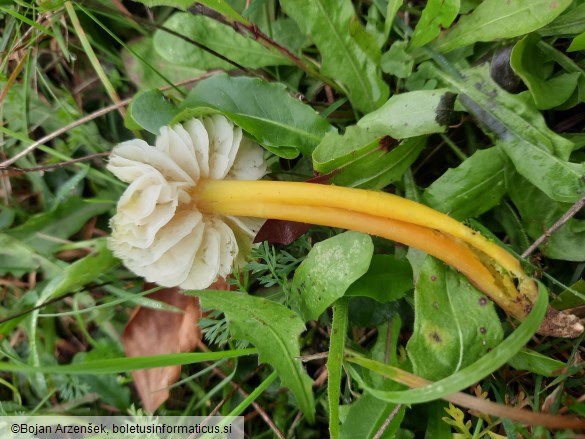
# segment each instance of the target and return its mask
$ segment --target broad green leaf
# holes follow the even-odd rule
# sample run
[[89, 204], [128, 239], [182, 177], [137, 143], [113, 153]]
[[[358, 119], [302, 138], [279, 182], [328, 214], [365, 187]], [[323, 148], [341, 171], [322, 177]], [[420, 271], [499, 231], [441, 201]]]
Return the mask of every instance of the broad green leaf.
[[349, 320], [355, 325], [365, 327], [369, 327], [373, 325], [378, 325], [388, 321], [394, 319], [402, 313], [410, 313], [413, 308], [399, 301], [393, 301], [381, 303], [376, 300], [366, 296], [353, 296], [350, 301]]
[[95, 216], [105, 212], [112, 207], [110, 203], [95, 203], [84, 200], [78, 197], [71, 197], [69, 200], [58, 206], [55, 210], [41, 213], [31, 217], [23, 224], [7, 231], [5, 233], [20, 240], [40, 253], [46, 255], [51, 253], [63, 244], [57, 239], [67, 239], [79, 231], [87, 222], [87, 221]]
[[585, 194], [585, 181], [581, 178], [585, 173], [585, 164], [567, 162], [573, 148], [572, 143], [548, 128], [542, 115], [528, 102], [515, 95], [509, 94], [494, 83], [485, 67], [481, 67], [465, 71], [465, 80], [454, 79], [438, 70], [435, 71], [458, 92], [460, 101], [476, 118], [481, 126], [496, 137], [496, 146], [504, 151], [512, 161], [517, 171], [551, 198], [557, 201], [570, 203], [575, 202]]
[[120, 263], [113, 255], [107, 247], [104, 238], [96, 241], [95, 247], [91, 253], [66, 267], [60, 274], [52, 279], [42, 291], [41, 296], [45, 299], [58, 297], [64, 294], [75, 291], [91, 282], [95, 282], [102, 274], [106, 273]]
[[585, 279], [581, 279], [559, 294], [552, 302], [551, 304], [555, 309], [559, 310], [563, 310], [576, 307], [585, 305]]
[[576, 36], [571, 43], [567, 50], [569, 52], [580, 51], [585, 49], [585, 32], [582, 32], [582, 33]]
[[[383, 401], [369, 394], [365, 393], [356, 401], [349, 406], [347, 414], [342, 425], [340, 439], [372, 438], [380, 429], [389, 416], [396, 407], [396, 404]], [[393, 417], [390, 423], [386, 428], [383, 435], [378, 437], [384, 439], [388, 439], [395, 438], [395, 435], [401, 424], [407, 408], [403, 405]]]
[[294, 275], [290, 300], [292, 304], [298, 308], [304, 320], [315, 320], [330, 306], [338, 299], [343, 296], [350, 285], [367, 272], [373, 253], [373, 245], [370, 235], [355, 232], [345, 232], [314, 245], [310, 252], [297, 269]]
[[406, 346], [415, 374], [431, 380], [438, 380], [465, 368], [498, 344], [503, 339], [503, 331], [493, 303], [470, 284], [467, 279], [436, 259], [428, 256], [421, 270], [415, 289], [415, 320], [413, 334]]
[[10, 273], [18, 277], [31, 272], [42, 271], [47, 278], [51, 278], [58, 275], [62, 269], [56, 262], [45, 256], [38, 253], [35, 249], [13, 237], [5, 234], [0, 234], [0, 274], [4, 275]]
[[554, 376], [554, 373], [568, 366], [562, 362], [546, 356], [538, 352], [527, 349], [523, 349], [508, 361], [508, 364], [517, 370], [525, 371], [529, 371], [536, 374], [548, 377]]
[[489, 148], [485, 150], [480, 150], [467, 159], [456, 168], [450, 169], [430, 185], [423, 193], [423, 199], [424, 203], [435, 209], [448, 214], [455, 219], [461, 220], [480, 215], [498, 204], [506, 192], [506, 180], [512, 171], [510, 164], [504, 153], [497, 148]]
[[478, 42], [486, 42], [515, 37], [535, 31], [551, 22], [557, 17], [571, 4], [573, 0], [517, 0], [513, 1], [491, 0], [485, 0], [470, 14], [462, 17], [452, 29], [435, 47], [439, 51], [446, 52]]
[[334, 132], [330, 132], [325, 135], [313, 152], [312, 156], [314, 169], [323, 173], [327, 173], [356, 161], [362, 156], [379, 147], [379, 141], [381, 136], [367, 131], [357, 126], [349, 126], [343, 135]]
[[579, 34], [585, 31], [585, 3], [582, 3], [574, 8], [567, 11], [555, 19], [554, 21], [538, 31], [538, 33], [544, 36], [574, 35]]
[[440, 34], [441, 30], [450, 27], [457, 16], [459, 11], [460, 4], [460, 0], [429, 0], [426, 5], [418, 22], [415, 29], [410, 43], [412, 47], [417, 48], [422, 46], [434, 40]]
[[304, 155], [308, 156], [326, 133], [335, 129], [311, 108], [289, 95], [284, 85], [275, 83], [268, 83], [256, 78], [238, 77], [230, 77], [226, 75], [216, 75], [199, 83], [189, 94], [180, 107], [184, 109], [200, 107], [210, 107], [220, 111], [252, 136], [260, 143], [278, 155], [290, 158], [296, 157], [299, 151]]
[[538, 35], [532, 34], [525, 37], [515, 45], [510, 58], [510, 64], [514, 71], [524, 82], [528, 88], [535, 103], [537, 108], [541, 110], [557, 107], [566, 102], [573, 94], [577, 86], [579, 78], [581, 74], [577, 72], [567, 73], [563, 73], [555, 76], [551, 76], [553, 64], [543, 52], [537, 46], [539, 39]]
[[45, 373], [66, 374], [104, 374], [125, 373], [133, 370], [137, 370], [177, 365], [183, 365], [202, 362], [216, 361], [226, 358], [231, 358], [248, 355], [253, 355], [257, 353], [257, 349], [249, 348], [247, 349], [241, 349], [217, 352], [168, 354], [160, 355], [136, 357], [126, 357], [88, 361], [74, 364], [62, 365], [34, 366], [24, 363], [18, 363], [6, 361], [0, 362], [0, 371], [7, 372], [15, 372], [29, 374]]
[[[459, 391], [476, 383], [505, 364], [511, 358], [520, 351], [536, 332], [545, 316], [548, 303], [548, 294], [545, 287], [539, 284], [539, 296], [531, 312], [513, 333], [489, 352], [473, 363], [445, 378], [418, 388], [402, 391], [385, 391], [370, 387], [358, 375], [354, 375], [367, 392], [384, 401], [406, 404], [413, 404], [431, 401]], [[392, 379], [407, 379], [411, 382], [418, 378], [406, 373], [402, 370], [382, 363], [359, 356], [351, 355], [347, 360]]]
[[[202, 15], [195, 15], [188, 13], [176, 13], [164, 23], [164, 27], [169, 29], [216, 52], [239, 65], [250, 68], [257, 68], [276, 65], [290, 65], [293, 63], [278, 51], [268, 49], [252, 39], [237, 32], [233, 27], [223, 24], [212, 18]], [[197, 46], [190, 41], [163, 30], [157, 30], [154, 35], [154, 47], [157, 53], [167, 60], [174, 64], [192, 67], [204, 70], [219, 68], [227, 70], [236, 68], [234, 65]]]
[[345, 293], [346, 296], [362, 296], [369, 297], [376, 300], [381, 303], [400, 299], [410, 290], [414, 289], [413, 282], [413, 276], [411, 267], [408, 261], [396, 257], [392, 255], [373, 255], [367, 272], [350, 286]]
[[389, 94], [389, 87], [383, 80], [378, 66], [380, 57], [380, 52], [376, 44], [374, 37], [365, 31], [355, 14], [351, 0], [281, 0], [281, 5], [285, 12], [297, 22], [304, 34], [309, 35], [318, 48], [322, 58], [321, 73], [338, 81], [343, 85], [351, 102], [356, 109], [363, 112], [369, 112], [381, 105], [387, 98]]
[[397, 147], [392, 148], [390, 138], [390, 146], [387, 147], [385, 143], [386, 139], [381, 139], [381, 145], [367, 154], [360, 158], [360, 160], [337, 170], [331, 178], [329, 182], [342, 186], [348, 186], [369, 189], [381, 189], [394, 182], [399, 181], [418, 157], [426, 145], [427, 136], [420, 136], [402, 140]]
[[395, 146], [393, 140], [389, 138], [381, 138], [378, 134], [369, 132], [357, 126], [347, 127], [346, 132], [342, 135], [335, 133], [327, 133], [313, 153], [314, 169], [324, 173], [331, 173], [330, 182], [337, 185], [375, 189], [380, 189], [401, 178], [404, 173], [416, 159], [424, 147], [426, 138], [422, 137], [408, 139]]
[[129, 106], [125, 121], [125, 125], [130, 129], [145, 129], [154, 134], [158, 135], [161, 127], [168, 125], [179, 112], [175, 106], [165, 98], [161, 91], [157, 89], [152, 89], [138, 93], [132, 100]]
[[436, 90], [423, 90], [408, 92], [392, 96], [381, 108], [368, 114], [358, 121], [358, 126], [378, 135], [388, 135], [396, 139], [401, 139], [446, 131], [453, 111], [454, 96], [446, 88]]
[[[552, 200], [535, 186], [517, 174], [510, 182], [509, 194], [520, 214], [525, 230], [532, 239], [537, 239], [564, 214], [570, 209], [571, 203], [560, 203]], [[585, 261], [585, 220], [572, 218], [560, 228], [550, 235], [540, 248], [544, 255], [550, 258], [571, 261]]]
[[154, 50], [152, 38], [144, 38], [128, 44], [127, 46], [148, 62], [148, 65], [137, 57], [127, 49], [122, 49], [122, 59], [129, 78], [136, 85], [139, 90], [143, 90], [161, 87], [169, 83], [154, 71], [162, 72], [165, 78], [174, 83], [178, 83], [187, 79], [196, 77], [204, 73], [204, 70], [197, 68], [174, 64], [170, 63], [159, 55]]
[[299, 339], [300, 334], [305, 330], [305, 326], [298, 315], [281, 304], [258, 297], [245, 294], [226, 291], [199, 291], [192, 293], [200, 298], [203, 307], [222, 310], [229, 322], [230, 331], [235, 338], [249, 341], [258, 349], [260, 362], [265, 362], [269, 364], [277, 371], [282, 383], [292, 391], [306, 417], [313, 423], [315, 408], [311, 387], [312, 381], [303, 368], [301, 361], [297, 358], [300, 354]]

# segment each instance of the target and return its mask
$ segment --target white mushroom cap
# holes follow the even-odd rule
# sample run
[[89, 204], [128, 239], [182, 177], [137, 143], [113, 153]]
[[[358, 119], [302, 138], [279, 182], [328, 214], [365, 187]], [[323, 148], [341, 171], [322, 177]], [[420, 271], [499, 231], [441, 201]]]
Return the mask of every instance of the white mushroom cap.
[[222, 115], [213, 115], [202, 119], [192, 119], [182, 124], [161, 128], [155, 147], [137, 139], [121, 143], [113, 149], [108, 166], [111, 172], [129, 185], [118, 202], [116, 215], [111, 219], [112, 235], [108, 242], [110, 248], [130, 270], [150, 281], [166, 287], [178, 286], [184, 289], [205, 289], [218, 278], [228, 276], [234, 263], [241, 264], [245, 258], [239, 251], [247, 251], [255, 234], [264, 220], [250, 218], [222, 217], [204, 214], [196, 210], [196, 203], [192, 203], [190, 192], [201, 179], [257, 180], [266, 174], [266, 167], [262, 147], [242, 136], [242, 130]]

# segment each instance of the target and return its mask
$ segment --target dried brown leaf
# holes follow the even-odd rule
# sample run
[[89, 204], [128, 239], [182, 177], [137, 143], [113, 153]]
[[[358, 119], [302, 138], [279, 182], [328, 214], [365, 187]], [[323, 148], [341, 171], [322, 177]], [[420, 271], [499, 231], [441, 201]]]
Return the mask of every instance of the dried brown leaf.
[[[190, 352], [200, 343], [201, 333], [197, 323], [201, 313], [198, 298], [181, 294], [179, 288], [166, 288], [149, 295], [150, 298], [166, 303], [182, 310], [182, 313], [172, 312], [138, 306], [134, 311], [123, 333], [123, 340], [126, 356], [131, 357]], [[149, 412], [153, 412], [169, 398], [169, 386], [176, 382], [180, 376], [181, 365], [156, 368], [138, 370], [132, 372], [136, 388], [145, 408]]]

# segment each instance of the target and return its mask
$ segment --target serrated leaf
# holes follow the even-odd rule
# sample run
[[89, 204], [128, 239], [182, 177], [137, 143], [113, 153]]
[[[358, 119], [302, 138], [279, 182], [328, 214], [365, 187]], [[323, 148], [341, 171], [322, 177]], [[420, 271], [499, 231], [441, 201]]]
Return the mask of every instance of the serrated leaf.
[[[546, 194], [517, 174], [510, 182], [509, 194], [519, 212], [525, 230], [532, 239], [537, 239], [564, 214], [571, 208], [571, 203], [560, 203], [550, 199]], [[571, 218], [560, 228], [550, 235], [540, 248], [543, 254], [550, 258], [571, 261], [585, 261], [585, 221], [577, 218]]]
[[478, 42], [486, 42], [515, 37], [535, 31], [551, 22], [557, 17], [571, 4], [573, 0], [517, 0], [504, 2], [500, 0], [483, 0], [471, 14], [462, 17], [452, 29], [435, 47], [439, 51], [446, 52]]
[[398, 40], [393, 43], [389, 50], [382, 55], [381, 60], [381, 67], [385, 74], [386, 73], [391, 74], [399, 78], [408, 78], [412, 72], [414, 64], [414, 58], [410, 53], [406, 51], [406, 42]]
[[440, 34], [441, 30], [450, 26], [458, 15], [460, 4], [460, 0], [429, 0], [426, 5], [419, 20], [415, 29], [410, 43], [412, 47], [417, 48], [422, 46], [432, 41]]
[[356, 161], [362, 156], [379, 146], [379, 140], [381, 136], [356, 126], [349, 126], [343, 135], [333, 132], [327, 133], [315, 149], [312, 154], [314, 169], [323, 173], [327, 173]]
[[380, 136], [388, 135], [396, 139], [401, 139], [446, 131], [453, 111], [454, 95], [446, 89], [439, 89], [435, 90], [421, 90], [404, 93], [392, 96], [381, 108], [368, 114], [358, 121], [358, 126]]
[[298, 315], [281, 304], [258, 297], [240, 293], [221, 291], [198, 291], [193, 294], [200, 297], [203, 307], [219, 309], [224, 312], [229, 322], [230, 330], [235, 338], [250, 341], [257, 349], [259, 353], [259, 361], [269, 363], [278, 373], [283, 385], [291, 389], [309, 422], [313, 422], [315, 414], [315, 407], [311, 387], [312, 381], [303, 368], [301, 361], [297, 358], [300, 354], [299, 335], [305, 330], [305, 326]]
[[317, 319], [322, 313], [338, 299], [342, 297], [350, 285], [368, 271], [373, 252], [373, 245], [370, 235], [354, 232], [346, 232], [316, 244], [311, 250], [305, 259], [296, 270], [292, 284], [291, 303], [298, 308], [305, 321]]
[[346, 296], [360, 296], [369, 297], [376, 300], [381, 303], [401, 299], [408, 291], [413, 289], [413, 279], [412, 270], [409, 263], [403, 259], [399, 259], [392, 255], [373, 255], [367, 272], [350, 286], [345, 293]]
[[363, 112], [369, 112], [381, 105], [387, 98], [389, 94], [389, 88], [382, 78], [379, 66], [380, 52], [373, 36], [364, 29], [357, 18], [351, 0], [282, 0], [281, 5], [285, 12], [297, 22], [305, 35], [309, 35], [319, 49], [322, 59], [321, 73], [337, 80], [342, 83], [347, 90], [348, 97], [355, 108]]
[[466, 278], [432, 257], [428, 256], [421, 270], [415, 289], [415, 321], [413, 334], [406, 346], [415, 374], [431, 380], [438, 380], [459, 371], [475, 361], [499, 343], [503, 337], [501, 325], [492, 302], [473, 287]]
[[180, 106], [182, 110], [201, 106], [214, 108], [224, 114], [252, 136], [260, 143], [278, 155], [289, 158], [296, 157], [299, 152], [308, 156], [326, 133], [335, 130], [328, 122], [311, 108], [289, 95], [284, 85], [275, 83], [268, 83], [256, 78], [238, 77], [230, 77], [226, 75], [216, 75], [199, 83], [189, 94]]
[[[293, 63], [278, 51], [268, 49], [257, 42], [238, 33], [233, 27], [223, 24], [212, 18], [202, 15], [195, 15], [188, 13], [176, 13], [164, 23], [164, 27], [174, 31], [212, 50], [242, 66], [250, 68], [257, 68], [276, 65], [290, 65]], [[174, 64], [193, 67], [204, 70], [219, 68], [228, 70], [235, 69], [234, 65], [197, 46], [191, 42], [174, 34], [161, 30], [157, 30], [154, 35], [154, 48], [162, 57]]]
[[551, 198], [557, 201], [570, 203], [575, 202], [585, 194], [585, 182], [582, 178], [585, 173], [585, 164], [567, 162], [573, 148], [572, 143], [548, 128], [542, 115], [528, 102], [517, 96], [508, 93], [495, 84], [485, 66], [465, 71], [465, 80], [455, 79], [437, 70], [437, 73], [460, 93], [459, 99], [476, 118], [481, 126], [496, 137], [496, 146], [504, 151], [512, 161], [517, 171]]
[[455, 219], [461, 220], [480, 215], [498, 204], [506, 192], [506, 178], [512, 172], [510, 164], [504, 153], [497, 148], [490, 148], [485, 150], [480, 150], [467, 159], [457, 167], [447, 171], [430, 185], [423, 193], [423, 199], [424, 203], [435, 209], [448, 214]]

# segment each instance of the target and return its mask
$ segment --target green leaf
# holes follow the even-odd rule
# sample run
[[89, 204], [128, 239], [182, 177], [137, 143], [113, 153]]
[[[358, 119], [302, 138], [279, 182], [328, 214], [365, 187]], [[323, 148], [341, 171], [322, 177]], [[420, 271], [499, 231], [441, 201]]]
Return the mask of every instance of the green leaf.
[[333, 317], [327, 363], [328, 379], [327, 389], [329, 409], [329, 423], [330, 435], [332, 439], [337, 439], [339, 436], [339, 409], [341, 388], [342, 372], [342, 363], [346, 336], [348, 324], [348, 298], [342, 297], [333, 304]]
[[510, 162], [502, 151], [494, 147], [484, 150], [480, 150], [467, 159], [456, 168], [450, 169], [430, 185], [423, 193], [423, 199], [424, 203], [435, 209], [448, 214], [455, 219], [461, 220], [478, 216], [499, 204], [507, 189], [506, 181], [511, 172]]
[[323, 173], [327, 173], [356, 161], [364, 155], [379, 147], [379, 140], [381, 136], [365, 130], [357, 126], [349, 126], [343, 135], [333, 132], [327, 133], [315, 149], [312, 154], [314, 169]]
[[389, 94], [389, 88], [383, 80], [378, 66], [380, 57], [380, 52], [373, 36], [364, 29], [357, 18], [351, 0], [282, 0], [281, 5], [285, 12], [297, 22], [305, 35], [309, 35], [318, 48], [322, 58], [321, 73], [337, 80], [344, 86], [351, 102], [356, 109], [363, 112], [369, 112], [381, 105], [387, 98]]
[[413, 48], [418, 48], [434, 40], [440, 34], [441, 30], [450, 26], [458, 15], [460, 4], [460, 0], [429, 0], [426, 5], [418, 22], [415, 29], [410, 43]]
[[68, 374], [104, 374], [125, 373], [133, 370], [137, 370], [177, 365], [183, 365], [202, 362], [216, 361], [226, 358], [231, 358], [248, 355], [252, 355], [257, 353], [256, 349], [251, 348], [244, 349], [215, 352], [169, 354], [149, 356], [133, 357], [126, 357], [88, 361], [74, 364], [62, 365], [34, 366], [23, 363], [17, 363], [5, 361], [0, 362], [0, 371], [7, 372], [14, 372], [30, 374], [45, 373]]
[[106, 247], [105, 239], [98, 239], [92, 253], [66, 267], [60, 274], [52, 279], [42, 291], [41, 296], [45, 299], [58, 297], [64, 294], [78, 290], [89, 283], [94, 282], [104, 273], [106, 273], [120, 263], [118, 259], [114, 257], [110, 250]]
[[144, 62], [127, 49], [122, 49], [122, 60], [129, 77], [139, 90], [143, 90], [161, 87], [169, 84], [168, 82], [155, 72], [164, 72], [164, 77], [173, 83], [177, 83], [190, 78], [194, 78], [204, 73], [204, 70], [197, 68], [174, 64], [171, 63], [159, 55], [154, 49], [154, 44], [152, 38], [144, 38], [128, 44], [129, 48], [145, 60]]
[[393, 301], [381, 303], [374, 299], [364, 296], [353, 296], [350, 301], [349, 318], [352, 324], [364, 327], [369, 327], [373, 325], [378, 325], [388, 321], [394, 319], [402, 313], [408, 313], [412, 311], [410, 306], [398, 301]]
[[[505, 364], [511, 358], [529, 341], [538, 329], [546, 313], [548, 302], [548, 293], [543, 285], [539, 283], [539, 296], [533, 308], [528, 316], [513, 333], [488, 353], [475, 362], [445, 378], [422, 387], [403, 391], [386, 391], [373, 388], [368, 386], [361, 380], [360, 384], [371, 394], [384, 401], [411, 404], [426, 402], [441, 398], [452, 393], [460, 391], [476, 383]], [[359, 356], [349, 356], [347, 360], [392, 379], [408, 377], [411, 382], [416, 378], [397, 368]], [[360, 376], [353, 374], [359, 382]]]
[[342, 297], [351, 284], [367, 272], [373, 253], [373, 245], [370, 235], [355, 232], [346, 232], [316, 244], [297, 269], [293, 279], [290, 302], [299, 309], [302, 316], [305, 321], [317, 319], [322, 313], [338, 299]]
[[358, 126], [378, 135], [388, 135], [396, 139], [402, 139], [434, 133], [443, 132], [447, 130], [453, 109], [454, 97], [446, 88], [436, 90], [421, 90], [404, 93], [392, 96], [381, 108], [368, 114], [358, 121]]
[[85, 225], [87, 221], [95, 216], [105, 212], [111, 208], [111, 204], [90, 202], [77, 197], [72, 197], [58, 206], [55, 210], [41, 213], [31, 217], [23, 224], [7, 231], [7, 234], [34, 248], [38, 252], [45, 255], [50, 254], [63, 244], [57, 239], [67, 239], [77, 232]]
[[535, 31], [551, 22], [557, 17], [571, 4], [573, 0], [517, 0], [513, 1], [485, 0], [470, 14], [462, 17], [452, 29], [435, 47], [439, 51], [446, 52], [478, 42], [486, 42], [515, 37]]
[[304, 155], [309, 155], [324, 135], [334, 129], [329, 123], [311, 108], [289, 95], [284, 85], [276, 83], [268, 83], [256, 78], [238, 77], [230, 77], [226, 75], [216, 75], [199, 83], [189, 94], [180, 107], [186, 109], [203, 106], [213, 108], [220, 111], [252, 136], [260, 143], [278, 155], [289, 158], [297, 157], [299, 151]]
[[573, 94], [577, 86], [579, 78], [582, 75], [578, 72], [566, 73], [550, 77], [551, 71], [553, 66], [550, 59], [538, 48], [539, 37], [534, 34], [527, 36], [518, 42], [513, 48], [510, 60], [510, 64], [514, 71], [524, 82], [528, 88], [537, 108], [542, 110], [557, 107], [566, 102]]
[[553, 199], [557, 201], [571, 203], [575, 202], [585, 194], [585, 181], [581, 178], [585, 173], [585, 165], [567, 162], [573, 148], [572, 143], [548, 128], [541, 113], [530, 104], [519, 97], [508, 93], [495, 84], [485, 66], [465, 71], [465, 80], [452, 78], [437, 69], [436, 73], [453, 86], [460, 94], [459, 99], [485, 129], [495, 135], [497, 147], [501, 148], [512, 161], [517, 171]]
[[554, 21], [538, 31], [538, 33], [544, 36], [574, 35], [579, 34], [585, 31], [585, 3], [581, 3], [572, 9], [568, 10], [563, 14], [554, 20]]
[[523, 349], [508, 361], [508, 364], [517, 370], [525, 371], [529, 371], [536, 374], [548, 377], [554, 376], [556, 372], [566, 367], [566, 364], [562, 362], [528, 349]]
[[382, 55], [381, 60], [381, 67], [384, 73], [391, 74], [399, 78], [408, 78], [412, 72], [414, 64], [414, 58], [410, 53], [406, 51], [406, 42], [398, 40], [393, 43], [389, 50]]
[[[242, 66], [255, 69], [267, 66], [280, 65], [291, 65], [292, 61], [274, 49], [270, 50], [253, 40], [237, 32], [233, 27], [223, 24], [212, 18], [202, 15], [194, 15], [190, 13], [176, 13], [164, 23], [164, 27], [169, 29], [212, 50]], [[227, 62], [187, 40], [164, 30], [157, 30], [154, 35], [154, 48], [162, 57], [174, 64], [192, 67], [205, 70], [210, 69], [235, 69], [234, 65]]]
[[62, 269], [56, 262], [38, 253], [35, 249], [13, 237], [5, 234], [0, 234], [0, 274], [4, 275], [10, 273], [18, 277], [31, 272], [42, 271], [47, 278], [51, 278], [58, 275]]
[[[395, 408], [396, 404], [385, 402], [369, 394], [364, 394], [361, 398], [350, 405], [345, 420], [342, 425], [340, 439], [371, 438], [378, 432]], [[397, 431], [398, 430], [406, 412], [406, 407], [402, 406], [392, 418], [391, 422], [385, 427], [384, 434], [380, 437], [386, 439], [394, 438]]]
[[345, 296], [360, 296], [369, 297], [382, 303], [397, 300], [403, 297], [406, 293], [414, 288], [413, 283], [413, 276], [411, 267], [408, 261], [396, 257], [392, 255], [373, 255], [367, 272], [350, 286], [346, 291]]
[[[237, 22], [243, 23], [247, 23], [249, 22], [234, 9], [230, 5], [227, 1], [223, 0], [200, 0], [197, 2], [215, 10], [223, 15], [228, 18]], [[190, 3], [193, 4], [193, 2]]]
[[343, 186], [380, 189], [401, 178], [404, 173], [416, 159], [424, 147], [426, 138], [420, 137], [405, 140], [393, 148], [393, 142], [390, 138], [382, 139], [375, 133], [371, 133], [357, 126], [347, 127], [346, 132], [342, 135], [335, 133], [328, 133], [317, 147], [313, 153], [314, 168], [320, 172], [331, 173], [330, 183]]
[[407, 345], [407, 350], [414, 369], [414, 373], [427, 379], [436, 380], [450, 375], [464, 368], [475, 361], [499, 343], [503, 337], [501, 325], [492, 302], [473, 287], [465, 277], [429, 255], [421, 270], [415, 289], [415, 320], [413, 334]]
[[311, 387], [312, 381], [304, 370], [300, 360], [299, 335], [305, 330], [305, 326], [298, 315], [281, 304], [261, 298], [245, 294], [226, 291], [197, 291], [192, 294], [200, 297], [203, 307], [222, 310], [229, 322], [230, 330], [234, 337], [249, 341], [258, 349], [260, 362], [265, 362], [271, 365], [278, 373], [283, 385], [291, 389], [309, 422], [313, 422], [315, 414], [315, 407]]
[[157, 89], [152, 89], [138, 93], [132, 100], [129, 106], [125, 122], [126, 127], [130, 129], [144, 129], [158, 136], [161, 127], [168, 125], [179, 112], [175, 106], [165, 98], [161, 91]]
[[[571, 208], [571, 204], [555, 202], [533, 185], [517, 174], [510, 182], [509, 194], [520, 214], [525, 230], [532, 239], [537, 239], [564, 214]], [[548, 258], [571, 261], [585, 261], [585, 220], [571, 218], [560, 228], [550, 235], [546, 241], [539, 247]]]
[[585, 32], [583, 32], [575, 37], [572, 41], [570, 45], [567, 50], [569, 52], [579, 51], [585, 49]]
[[585, 303], [585, 279], [579, 279], [578, 281], [562, 292], [553, 300], [551, 304], [555, 309], [559, 310], [563, 310], [580, 306], [583, 306]]
[[193, 0], [135, 0], [149, 7], [162, 6], [169, 6], [184, 10], [185, 10], [194, 4], [196, 2]]

